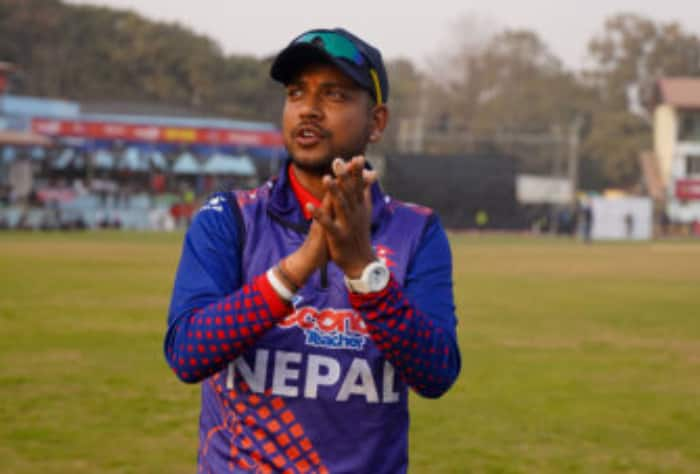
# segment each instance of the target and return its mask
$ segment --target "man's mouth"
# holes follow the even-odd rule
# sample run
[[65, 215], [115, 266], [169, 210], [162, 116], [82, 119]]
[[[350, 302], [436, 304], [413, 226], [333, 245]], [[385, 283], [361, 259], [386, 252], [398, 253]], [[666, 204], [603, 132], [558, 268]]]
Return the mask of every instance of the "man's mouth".
[[306, 147], [310, 147], [315, 145], [328, 136], [328, 132], [319, 127], [311, 125], [301, 125], [296, 128], [293, 135], [296, 143], [301, 146]]

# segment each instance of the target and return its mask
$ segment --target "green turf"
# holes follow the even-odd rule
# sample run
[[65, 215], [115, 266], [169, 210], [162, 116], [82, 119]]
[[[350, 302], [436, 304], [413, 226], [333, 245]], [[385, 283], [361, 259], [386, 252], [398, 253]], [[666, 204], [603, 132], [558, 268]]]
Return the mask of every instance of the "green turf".
[[[441, 400], [412, 399], [411, 468], [412, 473], [700, 473], [700, 242], [589, 245], [553, 239], [500, 238], [457, 235], [452, 237], [463, 371], [455, 387]], [[178, 383], [163, 361], [161, 346], [170, 288], [180, 249], [181, 234], [107, 233], [74, 234], [0, 233], [0, 473], [195, 473], [198, 388]]]

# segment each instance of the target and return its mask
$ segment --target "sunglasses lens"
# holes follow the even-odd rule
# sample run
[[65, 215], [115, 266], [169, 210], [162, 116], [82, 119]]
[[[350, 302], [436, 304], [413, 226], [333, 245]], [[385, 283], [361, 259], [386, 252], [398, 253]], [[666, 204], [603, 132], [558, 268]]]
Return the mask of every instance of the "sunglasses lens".
[[335, 33], [323, 32], [312, 32], [304, 35], [297, 39], [295, 43], [309, 43], [320, 47], [332, 56], [345, 59], [351, 61], [357, 65], [364, 65], [364, 58], [360, 52], [354, 44], [346, 38]]
[[326, 31], [312, 31], [301, 36], [294, 41], [294, 44], [311, 44], [323, 50], [335, 58], [341, 58], [351, 62], [358, 66], [368, 67], [373, 86], [373, 95], [379, 104], [383, 103], [381, 85], [376, 71], [372, 65], [367, 63], [367, 60], [354, 43], [347, 38], [334, 32]]

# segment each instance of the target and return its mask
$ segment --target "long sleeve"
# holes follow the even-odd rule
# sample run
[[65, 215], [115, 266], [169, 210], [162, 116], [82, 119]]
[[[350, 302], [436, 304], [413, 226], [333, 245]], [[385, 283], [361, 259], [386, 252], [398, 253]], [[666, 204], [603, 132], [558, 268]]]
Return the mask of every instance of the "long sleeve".
[[384, 291], [364, 295], [350, 292], [351, 305], [362, 314], [373, 340], [409, 386], [421, 395], [433, 398], [441, 396], [455, 381], [461, 368], [461, 360], [456, 338], [456, 320], [452, 286], [452, 271], [451, 254], [447, 237], [436, 217], [428, 226], [409, 268], [403, 288], [392, 278]]
[[215, 197], [198, 212], [185, 237], [182, 253], [174, 284], [168, 319], [168, 329], [165, 339], [165, 355], [170, 366], [181, 380], [191, 383], [200, 381], [217, 372], [252, 346], [268, 330], [292, 311], [292, 307], [279, 298], [271, 287], [264, 274], [254, 278], [251, 283], [241, 284], [239, 230], [231, 206], [237, 206], [235, 202], [228, 203], [226, 194]]

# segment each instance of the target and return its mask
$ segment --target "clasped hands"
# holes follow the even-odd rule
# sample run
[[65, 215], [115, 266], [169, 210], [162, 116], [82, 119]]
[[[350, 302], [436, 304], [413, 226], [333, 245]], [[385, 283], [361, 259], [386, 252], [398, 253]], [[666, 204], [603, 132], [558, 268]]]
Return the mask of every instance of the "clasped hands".
[[333, 176], [325, 175], [322, 179], [323, 188], [325, 192], [318, 208], [308, 203], [307, 208], [313, 218], [307, 237], [301, 246], [294, 252], [280, 261], [278, 268], [282, 270], [282, 280], [290, 280], [292, 286], [301, 287], [315, 270], [326, 264], [330, 259], [350, 278], [359, 278], [364, 268], [375, 259], [371, 243], [371, 186], [377, 179], [376, 171], [365, 169], [365, 159], [360, 155], [347, 162], [337, 157], [332, 164]]

